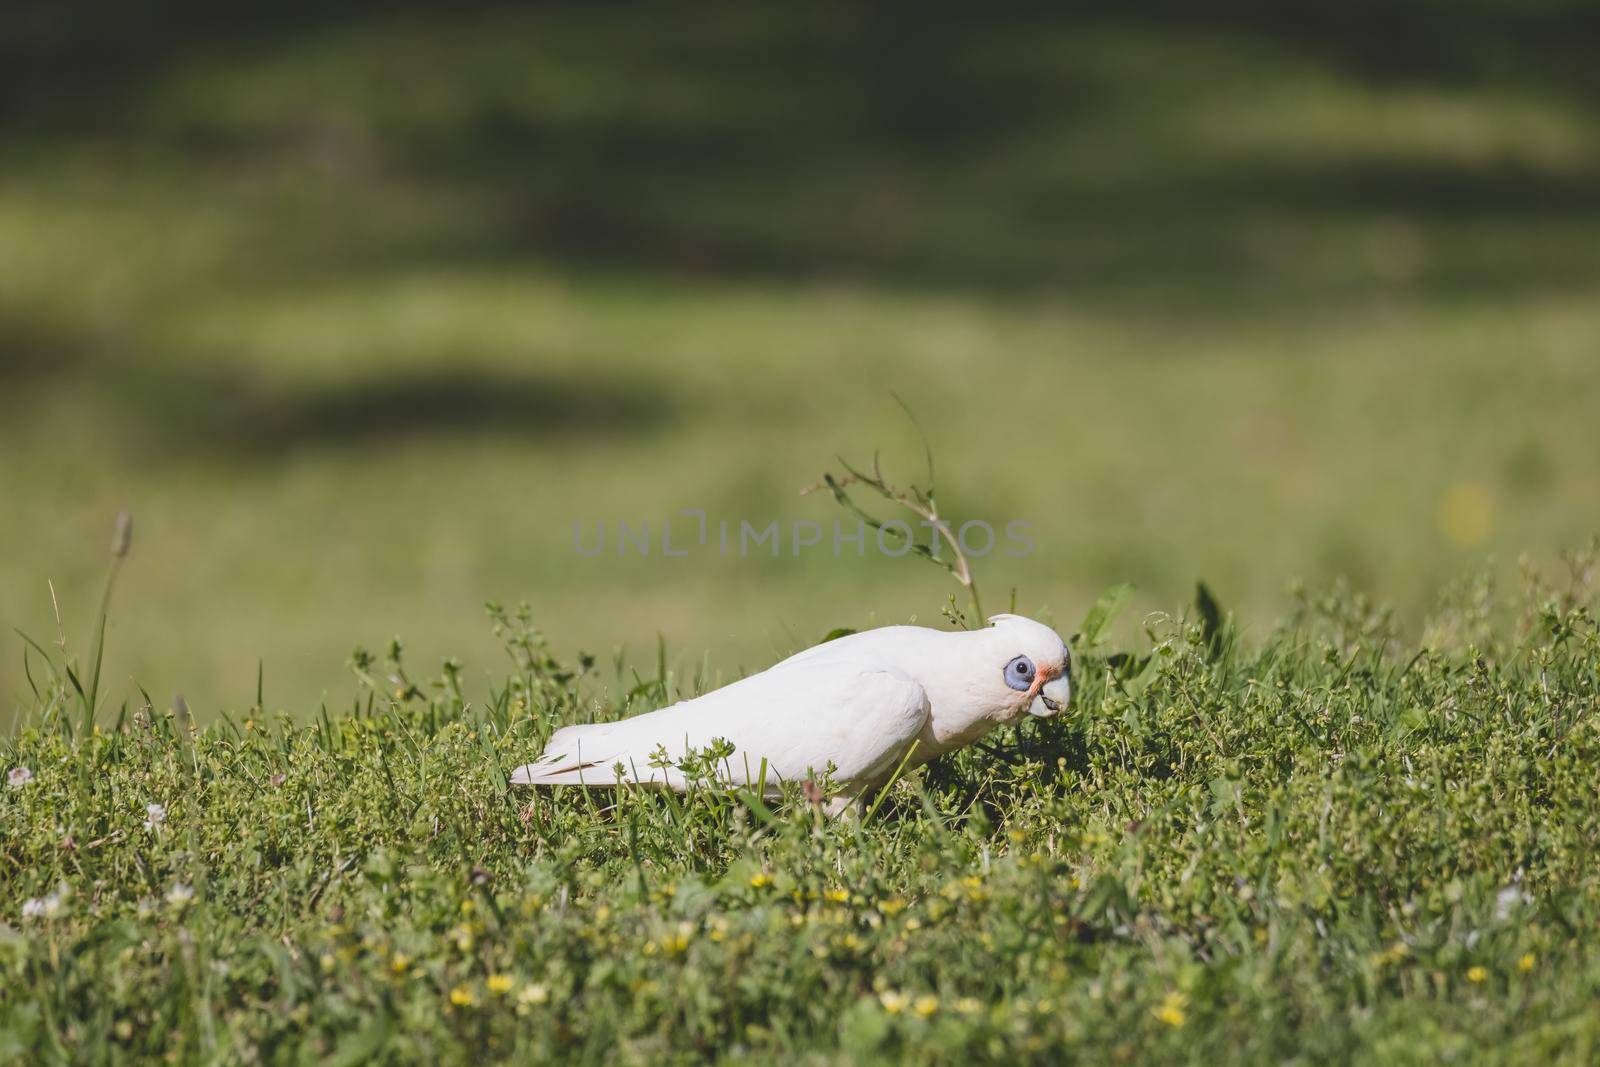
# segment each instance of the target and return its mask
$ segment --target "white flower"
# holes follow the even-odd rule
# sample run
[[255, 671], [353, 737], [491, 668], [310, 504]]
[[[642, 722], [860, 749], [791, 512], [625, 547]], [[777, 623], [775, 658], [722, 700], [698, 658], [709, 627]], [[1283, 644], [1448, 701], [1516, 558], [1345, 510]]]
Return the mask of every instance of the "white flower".
[[1514, 883], [1503, 888], [1497, 893], [1494, 916], [1497, 922], [1505, 922], [1515, 910], [1532, 901], [1532, 897]]
[[20, 788], [31, 782], [34, 776], [32, 770], [25, 766], [18, 766], [9, 770], [7, 777], [8, 785], [12, 788]]
[[194, 890], [191, 886], [181, 883], [175, 883], [168, 891], [165, 898], [168, 903], [174, 905], [182, 905], [192, 900], [195, 894]]
[[64, 886], [62, 890], [48, 894], [42, 898], [32, 898], [24, 902], [22, 909], [22, 918], [33, 918], [40, 917], [48, 919], [57, 916], [62, 911], [63, 896], [67, 891]]
[[145, 823], [145, 827], [152, 830], [158, 825], [165, 821], [167, 813], [165, 806], [159, 803], [151, 803], [147, 805], [147, 817]]

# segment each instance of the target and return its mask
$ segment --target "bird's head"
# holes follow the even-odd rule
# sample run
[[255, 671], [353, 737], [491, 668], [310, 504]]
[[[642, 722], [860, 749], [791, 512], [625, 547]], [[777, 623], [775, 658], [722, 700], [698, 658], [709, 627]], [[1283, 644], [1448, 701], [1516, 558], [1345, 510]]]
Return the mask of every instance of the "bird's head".
[[1053, 717], [1066, 708], [1070, 698], [1070, 653], [1060, 636], [1052, 629], [1025, 617], [1003, 614], [990, 617], [991, 626], [986, 632], [997, 701], [1011, 712], [1011, 719], [1025, 712], [1043, 718]]

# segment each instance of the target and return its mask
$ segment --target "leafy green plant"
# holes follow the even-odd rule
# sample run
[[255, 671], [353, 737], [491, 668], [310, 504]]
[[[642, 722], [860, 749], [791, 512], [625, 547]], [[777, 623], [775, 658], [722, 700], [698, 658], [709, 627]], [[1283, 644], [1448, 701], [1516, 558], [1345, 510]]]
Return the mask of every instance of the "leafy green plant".
[[[101, 671], [104, 659], [106, 627], [116, 580], [132, 544], [132, 515], [124, 511], [116, 517], [110, 547], [108, 568], [95, 620], [86, 673], [85, 667], [71, 654], [53, 584], [50, 588], [58, 635], [54, 654], [24, 632], [17, 631], [24, 642], [23, 672], [38, 705], [58, 712], [68, 689], [78, 705], [81, 729], [86, 733], [92, 731], [100, 696]], [[44, 678], [36, 680], [33, 671], [36, 653]]]
[[[515, 612], [500, 624], [514, 651], [509, 674], [475, 695], [454, 663], [427, 677], [408, 669], [398, 642], [382, 657], [358, 657], [360, 697], [348, 713], [299, 718], [255, 708], [196, 727], [148, 703], [97, 732], [58, 712], [70, 684], [46, 685], [0, 757], [0, 1062], [520, 1062], [579, 1058], [695, 1064], [708, 1058], [933, 1063], [1051, 1060], [1192, 1062], [1423, 1062], [1447, 1058], [1585, 1064], [1599, 1045], [1600, 879], [1593, 864], [1600, 644], [1593, 585], [1540, 579], [1506, 602], [1442, 601], [1432, 644], [1402, 642], [1380, 625], [1382, 610], [1342, 588], [1304, 596], [1300, 612], [1245, 644], [1219, 610], [1147, 617], [1140, 647], [1115, 652], [1107, 634], [1127, 591], [1109, 590], [1078, 628], [1075, 713], [1030, 730], [1004, 758], [972, 748], [895, 782], [865, 819], [827, 819], [799, 785], [776, 801], [714, 784], [715, 749], [689, 762], [703, 781], [684, 796], [653, 791], [512, 793], [502, 777], [565, 721], [623, 714], [656, 700], [664, 683], [615, 660], [609, 669], [565, 665]], [[1481, 628], [1455, 613], [1488, 619], [1487, 643], [1437, 643]]]

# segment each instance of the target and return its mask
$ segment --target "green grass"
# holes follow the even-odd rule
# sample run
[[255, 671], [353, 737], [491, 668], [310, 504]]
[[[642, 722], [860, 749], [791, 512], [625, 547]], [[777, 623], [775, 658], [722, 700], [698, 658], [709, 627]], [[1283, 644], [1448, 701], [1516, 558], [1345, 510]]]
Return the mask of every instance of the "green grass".
[[[1390, 5], [1370, 19], [1231, 3], [1148, 19], [1111, 6], [992, 22], [831, 6], [480, 7], [438, 15], [291, 2], [253, 19], [23, 2], [0, 15], [0, 618], [0, 675], [1, 762], [33, 775], [0, 798], [0, 1062], [593, 1059], [650, 1063], [731, 1060], [1593, 1062], [1600, 1051], [1595, 587], [1556, 555], [1600, 530], [1600, 98], [1586, 4]], [[510, 796], [503, 779], [560, 722], [633, 713], [761, 667], [837, 627], [935, 619], [948, 583], [930, 566], [872, 557], [578, 556], [572, 524], [660, 522], [695, 507], [723, 520], [833, 522], [838, 510], [799, 488], [881, 447], [893, 481], [921, 478], [921, 447], [891, 393], [905, 399], [935, 440], [946, 515], [1031, 523], [1037, 553], [978, 561], [984, 598], [1074, 630], [1103, 589], [1131, 582], [1135, 597], [1100, 639], [1084, 636], [1075, 710], [899, 782], [867, 822], [823, 822], [798, 798]], [[106, 537], [123, 508], [136, 517], [100, 656]], [[1238, 615], [1221, 639], [1180, 614], [1200, 578]], [[551, 644], [482, 620], [484, 600], [529, 601]], [[420, 672], [349, 652], [402, 634]]]
[[1131, 655], [1115, 655], [1102, 618], [1078, 629], [1077, 700], [1068, 716], [1011, 730], [895, 784], [869, 819], [828, 821], [797, 795], [772, 806], [742, 791], [510, 794], [504, 776], [561, 723], [637, 712], [705, 684], [656, 667], [560, 662], [521, 616], [496, 628], [513, 659], [496, 685], [477, 688], [451, 663], [432, 681], [408, 672], [400, 656], [359, 658], [354, 710], [305, 722], [256, 707], [208, 725], [137, 703], [85, 730], [84, 703], [61, 663], [33, 662], [40, 693], [0, 757], [32, 780], [0, 789], [0, 1059], [34, 1062], [651, 1062], [918, 1062], [1591, 1063], [1600, 1049], [1600, 878], [1592, 861], [1600, 826], [1600, 637], [1593, 552], [1547, 581], [1532, 573], [1508, 596], [1478, 578], [1450, 587], [1418, 643], [1397, 638], [1390, 613], [1344, 591], [1305, 596], [1281, 626], [1252, 640], [1204, 614], [1150, 618]]
[[[429, 662], [456, 654], [480, 681], [495, 661], [479, 617], [483, 600], [533, 601], [567, 653], [673, 645], [729, 677], [841, 625], [927, 618], [938, 587], [931, 569], [846, 559], [579, 559], [571, 549], [572, 522], [656, 521], [694, 507], [734, 520], [832, 520], [828, 502], [796, 495], [841, 453], [862, 462], [879, 445], [902, 480], [920, 461], [893, 390], [934, 432], [951, 515], [1033, 522], [1039, 553], [983, 564], [989, 594], [1071, 620], [1105, 586], [1131, 580], [1142, 612], [1176, 603], [1201, 576], [1254, 620], [1292, 609], [1283, 576], [1349, 580], [1394, 604], [1414, 637], [1434, 587], [1494, 555], [1505, 573], [1521, 549], [1544, 561], [1599, 528], [1600, 144], [1581, 4], [1445, 12], [1416, 6], [1360, 40], [1218, 7], [1205, 25], [1101, 11], [1073, 20], [967, 21], [711, 5], [697, 15], [504, 9], [438, 15], [299, 10], [237, 29], [197, 9], [171, 23], [112, 10], [74, 20], [34, 4], [35, 36], [0, 33], [0, 80], [15, 87], [0, 143], [0, 623], [53, 641], [52, 580], [68, 622], [92, 612], [106, 527], [126, 507], [138, 522], [104, 674], [108, 696], [183, 693], [202, 720], [249, 705], [263, 665], [267, 704], [304, 714], [341, 691], [347, 649], [402, 633]], [[0, 647], [0, 718], [29, 703], [16, 639]], [[1441, 525], [1441, 508], [1465, 485], [1486, 521]]]

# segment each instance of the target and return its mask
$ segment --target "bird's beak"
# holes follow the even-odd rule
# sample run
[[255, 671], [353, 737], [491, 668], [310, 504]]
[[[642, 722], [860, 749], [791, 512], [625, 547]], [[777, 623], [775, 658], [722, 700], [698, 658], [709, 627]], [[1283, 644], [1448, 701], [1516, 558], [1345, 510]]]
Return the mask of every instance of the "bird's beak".
[[1037, 695], [1028, 708], [1029, 713], [1037, 717], [1046, 718], [1052, 717], [1062, 711], [1070, 701], [1070, 678], [1063, 672], [1061, 675], [1045, 683], [1039, 690]]

